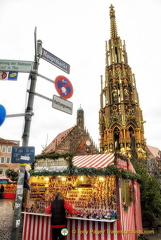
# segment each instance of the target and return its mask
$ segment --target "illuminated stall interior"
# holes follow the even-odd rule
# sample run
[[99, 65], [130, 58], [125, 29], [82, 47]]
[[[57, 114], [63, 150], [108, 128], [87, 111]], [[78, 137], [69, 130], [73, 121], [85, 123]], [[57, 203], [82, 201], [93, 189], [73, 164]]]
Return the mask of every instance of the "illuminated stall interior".
[[116, 178], [114, 175], [110, 176], [87, 176], [81, 175], [83, 176], [47, 176], [49, 177], [41, 176], [31, 177], [30, 182], [31, 189], [29, 206], [27, 206], [27, 211], [36, 212], [40, 212], [44, 213], [46, 208], [50, 203], [57, 192], [61, 192], [67, 202], [80, 212], [78, 217], [93, 218], [100, 218], [98, 219], [112, 217], [111, 214], [116, 218]]

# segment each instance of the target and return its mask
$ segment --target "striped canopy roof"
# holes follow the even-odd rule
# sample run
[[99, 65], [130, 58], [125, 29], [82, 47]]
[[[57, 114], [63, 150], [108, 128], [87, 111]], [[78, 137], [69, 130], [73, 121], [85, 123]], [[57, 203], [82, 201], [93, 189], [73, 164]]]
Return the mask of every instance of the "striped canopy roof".
[[112, 164], [113, 164], [114, 160], [114, 154], [112, 153], [108, 154], [100, 154], [88, 155], [78, 156], [74, 156], [73, 161], [73, 165], [80, 168], [82, 167], [93, 168], [104, 168]]
[[[110, 154], [96, 154], [92, 155], [74, 156], [73, 160], [73, 165], [79, 168], [83, 167], [90, 168], [97, 168], [97, 169], [101, 168], [105, 168], [110, 165], [113, 164], [114, 164], [114, 157], [115, 157], [113, 153], [108, 153]], [[135, 170], [129, 158], [128, 163], [122, 159], [118, 157], [117, 160], [117, 167], [121, 167], [125, 169], [125, 170], [129, 170], [135, 173]]]

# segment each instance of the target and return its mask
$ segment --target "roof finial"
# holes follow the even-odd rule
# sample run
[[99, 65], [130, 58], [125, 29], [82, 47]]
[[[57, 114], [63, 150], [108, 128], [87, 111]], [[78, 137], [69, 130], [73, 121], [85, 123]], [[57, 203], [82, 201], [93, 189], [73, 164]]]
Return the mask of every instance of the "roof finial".
[[114, 6], [111, 4], [110, 8], [109, 6], [110, 10], [110, 15], [111, 29], [111, 38], [116, 39], [118, 37], [117, 34], [117, 29], [115, 17], [115, 13]]

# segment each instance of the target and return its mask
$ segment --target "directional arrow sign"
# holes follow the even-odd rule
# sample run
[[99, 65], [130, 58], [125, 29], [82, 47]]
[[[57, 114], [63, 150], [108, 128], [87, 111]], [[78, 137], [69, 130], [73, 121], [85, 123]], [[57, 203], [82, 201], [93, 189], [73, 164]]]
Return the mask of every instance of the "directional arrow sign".
[[23, 72], [30, 73], [31, 70], [33, 70], [33, 66], [34, 62], [30, 61], [13, 60], [1, 60], [0, 58], [0, 71], [5, 72], [15, 71], [16, 72]]
[[35, 151], [35, 147], [12, 147], [12, 157], [11, 162], [14, 163], [33, 163], [34, 161]]

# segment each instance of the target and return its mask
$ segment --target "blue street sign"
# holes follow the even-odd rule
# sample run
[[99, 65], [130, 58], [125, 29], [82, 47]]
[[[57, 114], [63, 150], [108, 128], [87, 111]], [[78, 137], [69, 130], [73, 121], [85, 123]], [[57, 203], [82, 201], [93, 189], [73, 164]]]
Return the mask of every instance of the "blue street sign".
[[32, 163], [34, 162], [35, 152], [35, 147], [12, 147], [12, 157], [11, 162], [14, 163]]
[[5, 108], [1, 105], [0, 106], [0, 127], [4, 121], [6, 117], [6, 112]]
[[8, 80], [17, 80], [18, 74], [18, 72], [9, 72], [8, 76]]
[[42, 54], [41, 58], [42, 58], [58, 68], [59, 68], [63, 71], [69, 74], [70, 70], [70, 65], [59, 58], [46, 50], [43, 47], [42, 50]]

